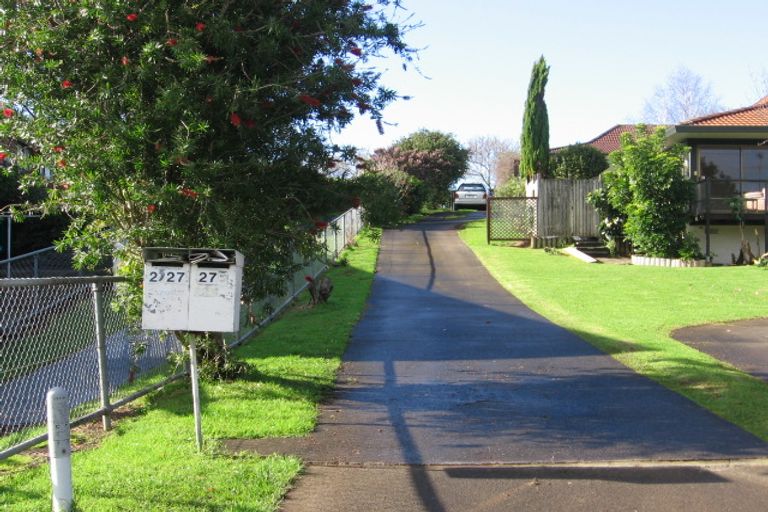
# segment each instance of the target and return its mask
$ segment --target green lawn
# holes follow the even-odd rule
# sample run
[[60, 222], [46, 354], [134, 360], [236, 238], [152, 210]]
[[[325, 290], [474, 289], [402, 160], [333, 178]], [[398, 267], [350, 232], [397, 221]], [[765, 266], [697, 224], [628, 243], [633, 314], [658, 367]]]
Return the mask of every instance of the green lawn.
[[755, 267], [667, 268], [604, 264], [586, 264], [572, 257], [548, 254], [541, 250], [513, 248], [486, 244], [485, 221], [470, 223], [460, 234], [463, 239], [500, 283], [537, 312], [570, 330], [631, 368], [686, 396], [719, 415], [768, 441], [768, 384], [670, 338], [671, 330], [684, 326], [768, 316], [768, 271]]
[[[187, 383], [173, 384], [141, 404], [136, 415], [117, 422], [117, 427], [98, 447], [73, 454], [73, 476], [78, 511], [271, 511], [276, 509], [283, 495], [302, 467], [300, 461], [291, 457], [231, 456], [218, 451], [217, 438], [305, 435], [314, 429], [318, 402], [333, 386], [336, 372], [352, 329], [363, 310], [373, 277], [378, 249], [377, 236], [361, 238], [359, 245], [346, 252], [347, 265], [331, 269], [328, 274], [336, 286], [328, 304], [308, 309], [305, 298], [237, 352], [252, 365], [248, 378], [229, 383], [202, 385], [203, 429], [206, 440], [205, 454], [199, 455], [195, 451], [190, 392]], [[0, 462], [0, 510], [37, 511], [50, 509], [50, 482], [46, 463], [27, 469], [28, 456]]]

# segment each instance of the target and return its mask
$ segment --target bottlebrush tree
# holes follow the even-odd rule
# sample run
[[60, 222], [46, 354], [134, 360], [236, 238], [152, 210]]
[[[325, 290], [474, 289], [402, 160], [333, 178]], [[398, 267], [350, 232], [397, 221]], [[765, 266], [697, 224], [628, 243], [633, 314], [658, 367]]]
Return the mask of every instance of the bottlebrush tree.
[[225, 2], [106, 0], [99, 1], [15, 2], [0, 0], [0, 140], [21, 140], [32, 149], [24, 154], [1, 146], [6, 172], [20, 173], [24, 188], [45, 186], [48, 194], [42, 203], [17, 205], [16, 212], [31, 208], [65, 212], [72, 220], [61, 244], [74, 248], [80, 263], [95, 263], [108, 254], [119, 262], [119, 273], [133, 278], [133, 313], [138, 312], [142, 246], [220, 247], [235, 248], [246, 254], [245, 288], [254, 298], [280, 289], [285, 275], [294, 267], [294, 253], [310, 254], [315, 243], [313, 226], [334, 190], [324, 172], [335, 160], [351, 156], [351, 150], [330, 144], [327, 134], [348, 124], [357, 113], [380, 121], [382, 108], [399, 97], [395, 91], [380, 86], [380, 75], [368, 62], [369, 57], [387, 54], [409, 62], [413, 52], [402, 39], [409, 26], [401, 20], [398, 0], [379, 0], [374, 4], [345, 0], [232, 0]]

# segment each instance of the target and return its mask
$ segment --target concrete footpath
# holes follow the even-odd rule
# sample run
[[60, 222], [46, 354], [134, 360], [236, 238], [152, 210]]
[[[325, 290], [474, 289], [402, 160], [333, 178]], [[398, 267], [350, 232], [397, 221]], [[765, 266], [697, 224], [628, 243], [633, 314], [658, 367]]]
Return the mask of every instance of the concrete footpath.
[[[762, 458], [768, 456], [768, 446], [760, 440], [617, 363], [576, 336], [537, 315], [500, 287], [458, 237], [452, 220], [429, 220], [403, 229], [386, 231], [368, 309], [354, 332], [333, 398], [322, 406], [317, 432], [305, 438], [227, 441], [228, 450], [298, 454], [309, 464], [306, 473], [284, 503], [284, 511], [352, 510], [381, 511], [508, 510], [765, 510], [768, 480]], [[727, 463], [735, 459], [752, 460], [748, 465]]]

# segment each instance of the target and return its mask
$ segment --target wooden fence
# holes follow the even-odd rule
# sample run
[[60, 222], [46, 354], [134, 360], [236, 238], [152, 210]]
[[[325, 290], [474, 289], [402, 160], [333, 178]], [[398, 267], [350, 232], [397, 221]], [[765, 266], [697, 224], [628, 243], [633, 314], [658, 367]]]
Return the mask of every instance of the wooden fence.
[[530, 197], [537, 197], [536, 237], [595, 237], [599, 236], [598, 226], [600, 221], [599, 215], [595, 210], [586, 200], [588, 194], [593, 191], [603, 186], [600, 178], [588, 179], [543, 179], [537, 177], [526, 185], [526, 195]]

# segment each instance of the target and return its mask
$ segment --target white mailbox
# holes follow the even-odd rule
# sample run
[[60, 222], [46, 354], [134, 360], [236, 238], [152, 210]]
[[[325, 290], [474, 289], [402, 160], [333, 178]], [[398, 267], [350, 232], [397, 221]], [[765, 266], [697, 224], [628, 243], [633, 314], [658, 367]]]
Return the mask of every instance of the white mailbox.
[[143, 329], [202, 331], [217, 332], [235, 332], [239, 329], [240, 301], [242, 286], [243, 255], [235, 250], [217, 249], [145, 248], [144, 253], [145, 267], [142, 324]]
[[239, 329], [240, 311], [240, 303], [244, 257], [237, 250], [192, 250], [190, 257], [190, 265], [192, 276], [190, 284], [189, 311], [189, 331], [235, 332]]
[[145, 264], [144, 269], [142, 325], [142, 329], [171, 330], [187, 330], [189, 314], [189, 298], [190, 266], [188, 259], [188, 250], [184, 249], [164, 248], [148, 248], [143, 251]]

